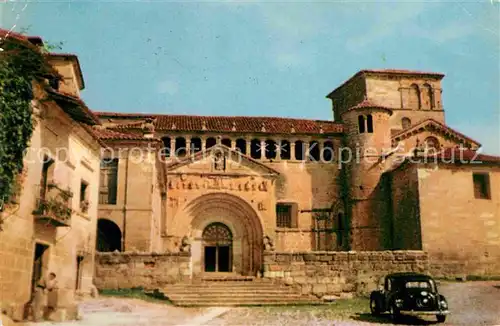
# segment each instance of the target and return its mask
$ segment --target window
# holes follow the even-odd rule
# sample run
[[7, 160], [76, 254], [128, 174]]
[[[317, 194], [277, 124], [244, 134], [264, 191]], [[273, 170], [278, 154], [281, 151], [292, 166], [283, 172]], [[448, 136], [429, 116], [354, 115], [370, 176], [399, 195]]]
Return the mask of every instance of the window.
[[180, 157], [184, 157], [186, 154], [186, 139], [182, 137], [179, 137], [175, 139], [175, 152], [176, 156]]
[[420, 91], [418, 85], [414, 84], [413, 83], [410, 87], [409, 102], [409, 107], [412, 108], [421, 109]]
[[290, 142], [287, 140], [281, 140], [279, 148], [280, 154], [281, 159], [285, 160], [289, 160], [291, 157], [290, 146]]
[[88, 183], [82, 180], [81, 182], [80, 189], [80, 208], [82, 212], [86, 213], [88, 210], [89, 203], [87, 197], [88, 199]]
[[331, 141], [325, 141], [323, 147], [323, 160], [326, 162], [331, 162], [333, 159], [334, 155], [333, 142]]
[[55, 165], [53, 160], [45, 156], [43, 165], [42, 170], [41, 182], [40, 187], [40, 197], [41, 199], [45, 199], [47, 194], [48, 186], [49, 183], [52, 182], [52, 178], [54, 174]]
[[295, 142], [295, 159], [298, 160], [304, 160], [304, 143], [301, 141], [299, 140]]
[[236, 150], [242, 153], [243, 154], [247, 154], [246, 151], [246, 140], [244, 139], [237, 139], [236, 142]]
[[410, 127], [411, 125], [411, 120], [409, 118], [405, 117], [403, 117], [401, 121], [402, 125], [402, 129], [406, 129]]
[[373, 133], [373, 120], [372, 115], [368, 114], [370, 115], [367, 115], [367, 132], [369, 133]]
[[424, 84], [424, 95], [426, 103], [425, 103], [427, 108], [432, 109], [434, 108], [434, 96], [432, 87], [428, 84]]
[[163, 139], [162, 137], [163, 145], [163, 153], [162, 153], [166, 158], [171, 157], [171, 139], [168, 137], [164, 137]]
[[200, 151], [201, 151], [202, 146], [202, 142], [200, 138], [196, 137], [192, 138], [191, 137], [190, 148], [191, 153], [196, 153]]
[[320, 160], [320, 152], [319, 143], [316, 141], [311, 141], [309, 144], [309, 153], [308, 157], [310, 161], [316, 161], [316, 162]]
[[261, 157], [261, 143], [259, 139], [255, 139], [251, 140], [251, 158], [256, 159], [260, 159]]
[[117, 195], [117, 188], [118, 166], [118, 159], [113, 159], [109, 160], [104, 158], [101, 162], [100, 177], [99, 203], [99, 204], [103, 204], [116, 205]]
[[266, 159], [275, 159], [277, 154], [276, 151], [276, 142], [273, 140], [266, 140], [265, 145], [265, 153]]
[[491, 199], [490, 185], [489, 174], [487, 173], [473, 173], [474, 196], [474, 198], [481, 199]]
[[276, 209], [277, 227], [280, 228], [292, 228], [297, 226], [295, 225], [297, 225], [295, 216], [297, 212], [295, 204], [287, 203], [279, 203], [276, 205]]
[[231, 139], [227, 138], [225, 138], [221, 140], [221, 144], [230, 148], [231, 148], [231, 142], [232, 144]]
[[212, 137], [210, 137], [206, 139], [206, 149], [208, 149], [216, 145], [216, 139]]
[[358, 117], [358, 127], [359, 133], [364, 133], [365, 131], [365, 117], [361, 115], [359, 116]]

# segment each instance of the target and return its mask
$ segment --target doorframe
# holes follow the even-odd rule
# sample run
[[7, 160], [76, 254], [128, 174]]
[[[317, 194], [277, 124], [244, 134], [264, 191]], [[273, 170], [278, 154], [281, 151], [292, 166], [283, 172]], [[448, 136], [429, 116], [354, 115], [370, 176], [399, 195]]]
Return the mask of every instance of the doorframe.
[[[52, 244], [46, 241], [41, 240], [37, 239], [34, 239], [32, 248], [33, 248], [31, 261], [30, 280], [30, 298], [32, 298], [34, 294], [34, 290], [36, 285], [37, 280], [33, 280], [34, 274], [34, 269], [36, 249], [37, 244], [39, 244], [48, 247], [44, 251], [42, 255], [42, 267], [41, 276], [44, 276], [44, 268], [46, 273], [49, 269], [51, 252], [52, 248]], [[45, 257], [45, 265], [43, 261]]]
[[[203, 263], [203, 268], [202, 272], [205, 273], [232, 273], [233, 271], [233, 241], [232, 239], [231, 244], [227, 245], [220, 245], [215, 242], [207, 241], [203, 241], [202, 239], [202, 251], [203, 255], [202, 259]], [[219, 248], [222, 247], [229, 247], [229, 252], [228, 263], [229, 271], [225, 271], [223, 272], [219, 271]], [[212, 272], [206, 270], [206, 247], [215, 247], [215, 270], [216, 271]]]

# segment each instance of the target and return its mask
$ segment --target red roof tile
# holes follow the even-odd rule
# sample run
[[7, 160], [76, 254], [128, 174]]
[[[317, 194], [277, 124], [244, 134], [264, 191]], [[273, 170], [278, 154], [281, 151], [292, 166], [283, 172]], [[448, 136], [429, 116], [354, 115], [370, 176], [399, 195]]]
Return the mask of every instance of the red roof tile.
[[3, 29], [0, 28], [0, 38], [6, 38], [4, 37], [12, 38], [16, 39], [20, 41], [28, 42], [34, 45], [42, 45], [43, 41], [41, 37], [37, 36], [27, 36], [16, 32]]
[[435, 155], [438, 158], [444, 161], [452, 163], [500, 163], [500, 157], [491, 155], [483, 154], [473, 150], [465, 148], [448, 148]]
[[[234, 116], [205, 116], [183, 115], [164, 115], [142, 114], [111, 113], [105, 112], [95, 112], [95, 114], [101, 118], [115, 118], [142, 119], [151, 118], [155, 119], [154, 123], [157, 130], [166, 131], [192, 131], [227, 132], [250, 133], [265, 133], [288, 134], [292, 133], [292, 127], [295, 133], [300, 134], [321, 134], [321, 128], [323, 133], [343, 133], [343, 125], [332, 121], [313, 120], [290, 118], [266, 117]], [[115, 126], [114, 129], [122, 129], [131, 128], [132, 126], [123, 125], [125, 126]], [[137, 124], [132, 125], [137, 126]]]
[[392, 111], [390, 108], [376, 104], [366, 99], [363, 100], [363, 101], [354, 106], [347, 109], [346, 111], [342, 112], [343, 113], [353, 110], [367, 108], [377, 109], [381, 109], [389, 111], [392, 115]]
[[[73, 109], [68, 109], [67, 112], [71, 117], [77, 121], [83, 122], [89, 124], [100, 124], [100, 120], [97, 117], [86, 105], [81, 99], [70, 94], [65, 93], [54, 89], [50, 87], [46, 87], [47, 92], [53, 97], [57, 100], [61, 100], [62, 101], [71, 103], [78, 108], [77, 110]], [[67, 109], [64, 106], [63, 109]]]
[[126, 140], [138, 141], [153, 142], [160, 141], [159, 139], [155, 138], [144, 138], [143, 136], [127, 133], [118, 132], [116, 131], [103, 128], [92, 128], [93, 132], [103, 141]]
[[395, 140], [400, 137], [406, 134], [430, 124], [440, 129], [453, 134], [458, 138], [460, 138], [466, 141], [479, 147], [480, 143], [469, 137], [442, 123], [436, 120], [429, 118], [409, 127], [409, 128], [400, 131], [392, 135], [392, 139]]

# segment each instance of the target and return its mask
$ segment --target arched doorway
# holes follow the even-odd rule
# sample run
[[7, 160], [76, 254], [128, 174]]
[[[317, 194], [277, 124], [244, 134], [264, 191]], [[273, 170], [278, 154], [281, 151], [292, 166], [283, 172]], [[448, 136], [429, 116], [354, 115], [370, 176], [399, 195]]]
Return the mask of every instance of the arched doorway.
[[202, 235], [204, 259], [204, 272], [232, 272], [232, 246], [233, 238], [231, 230], [223, 223], [216, 222], [207, 226], [204, 230]]
[[111, 252], [116, 250], [121, 251], [122, 249], [122, 236], [120, 228], [112, 221], [105, 219], [99, 219], [97, 225], [97, 229], [96, 250], [100, 252]]
[[[182, 218], [191, 220], [191, 231], [192, 245], [191, 249], [192, 271], [194, 276], [208, 272], [230, 272], [236, 274], [251, 276], [256, 276], [262, 267], [263, 233], [262, 222], [256, 211], [244, 199], [231, 194], [223, 193], [212, 193], [198, 197], [188, 204], [182, 214]], [[218, 258], [214, 256], [219, 254]]]

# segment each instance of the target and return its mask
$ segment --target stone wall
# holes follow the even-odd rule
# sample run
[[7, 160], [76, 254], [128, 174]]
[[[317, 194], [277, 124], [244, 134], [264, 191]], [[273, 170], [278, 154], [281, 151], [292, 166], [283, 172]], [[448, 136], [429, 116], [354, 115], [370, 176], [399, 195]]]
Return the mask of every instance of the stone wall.
[[190, 253], [165, 253], [161, 254], [147, 253], [115, 252], [113, 253], [96, 253], [95, 276], [94, 283], [98, 289], [113, 289], [138, 287], [149, 288], [157, 288], [166, 284], [178, 282], [189, 279], [190, 275]]
[[301, 287], [302, 293], [320, 296], [327, 295], [336, 295], [347, 292], [362, 294], [374, 290], [380, 277], [391, 272], [427, 272], [429, 268], [427, 253], [420, 251], [365, 251], [361, 252], [300, 252], [296, 253], [274, 252], [264, 252], [264, 277], [279, 279], [290, 285]]

